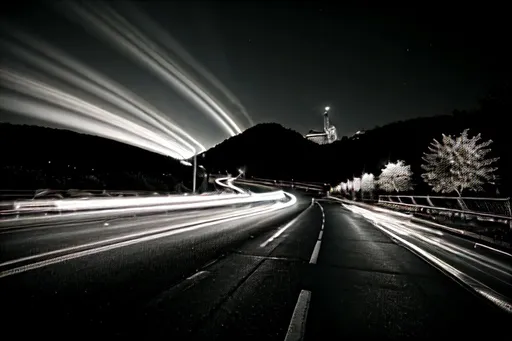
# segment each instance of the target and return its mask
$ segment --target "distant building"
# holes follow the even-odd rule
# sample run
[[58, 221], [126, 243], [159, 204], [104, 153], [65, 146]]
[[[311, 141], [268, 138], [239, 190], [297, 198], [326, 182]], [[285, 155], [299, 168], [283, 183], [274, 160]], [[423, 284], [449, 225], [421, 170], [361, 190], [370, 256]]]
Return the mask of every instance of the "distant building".
[[338, 139], [336, 127], [330, 123], [328, 113], [330, 107], [326, 107], [324, 114], [324, 127], [323, 131], [319, 131], [311, 130], [307, 135], [306, 133], [305, 138], [319, 144], [330, 144]]

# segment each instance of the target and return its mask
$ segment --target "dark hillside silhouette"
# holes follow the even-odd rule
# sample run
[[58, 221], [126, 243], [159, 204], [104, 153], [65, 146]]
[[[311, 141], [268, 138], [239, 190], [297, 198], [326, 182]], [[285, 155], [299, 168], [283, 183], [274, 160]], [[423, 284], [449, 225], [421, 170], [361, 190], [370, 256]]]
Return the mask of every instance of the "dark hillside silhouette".
[[[510, 147], [512, 143], [509, 114], [512, 110], [510, 85], [498, 88], [481, 101], [480, 108], [471, 112], [455, 111], [450, 115], [414, 119], [390, 124], [369, 130], [355, 138], [343, 137], [331, 145], [319, 145], [306, 139], [299, 133], [275, 123], [259, 124], [217, 145], [198, 158], [198, 163], [205, 167], [208, 173], [222, 173], [228, 171], [236, 175], [239, 168], [245, 169], [247, 176], [284, 180], [327, 182], [334, 185], [368, 171], [378, 176], [384, 165], [389, 161], [403, 160], [412, 166], [416, 194], [428, 194], [430, 190], [420, 177], [422, 158], [433, 138], [441, 139], [443, 134], [459, 134], [466, 128], [470, 128], [470, 135], [481, 133], [483, 140], [493, 140], [491, 157], [499, 156], [498, 191], [493, 187], [486, 188], [486, 195], [510, 196], [512, 192], [511, 175], [512, 171]], [[2, 145], [2, 157], [0, 165], [0, 188], [7, 189], [69, 188], [151, 190], [173, 191], [182, 181], [190, 189], [192, 169], [180, 164], [177, 160], [107, 139], [62, 130], [30, 126], [0, 124], [0, 141]]]
[[208, 169], [222, 172], [226, 170], [233, 172], [243, 166], [250, 175], [282, 179], [292, 179], [296, 176], [297, 178], [308, 179], [308, 172], [304, 172], [304, 164], [317, 161], [321, 163], [320, 155], [320, 146], [302, 137], [299, 133], [275, 123], [263, 123], [250, 128], [241, 134], [230, 138], [206, 152], [204, 163]]
[[422, 158], [433, 138], [441, 139], [443, 134], [460, 134], [464, 129], [469, 128], [471, 136], [481, 133], [483, 140], [493, 139], [491, 155], [501, 157], [497, 164], [499, 168], [498, 191], [494, 188], [487, 188], [487, 195], [509, 196], [512, 192], [511, 175], [511, 152], [512, 140], [508, 114], [511, 110], [510, 99], [506, 94], [510, 94], [509, 88], [500, 88], [499, 92], [489, 96], [482, 101], [481, 108], [471, 112], [455, 111], [450, 115], [422, 118], [397, 122], [370, 130], [354, 139], [345, 137], [329, 145], [317, 145], [305, 139], [298, 133], [272, 123], [260, 124], [235, 137], [229, 139], [218, 145], [206, 153], [205, 162], [211, 169], [235, 172], [237, 168], [246, 167], [247, 176], [271, 178], [275, 179], [328, 182], [333, 185], [366, 172], [371, 172], [377, 176], [388, 161], [403, 160], [412, 166], [416, 186], [415, 193], [430, 193], [429, 187], [420, 178]]
[[173, 191], [183, 178], [191, 182], [191, 168], [181, 165], [177, 160], [114, 141], [98, 137], [57, 129], [33, 126], [2, 123], [0, 127], [0, 142], [2, 146], [2, 155], [0, 165], [0, 189], [28, 189], [33, 190], [42, 188], [63, 189], [77, 188], [82, 189], [113, 189]]

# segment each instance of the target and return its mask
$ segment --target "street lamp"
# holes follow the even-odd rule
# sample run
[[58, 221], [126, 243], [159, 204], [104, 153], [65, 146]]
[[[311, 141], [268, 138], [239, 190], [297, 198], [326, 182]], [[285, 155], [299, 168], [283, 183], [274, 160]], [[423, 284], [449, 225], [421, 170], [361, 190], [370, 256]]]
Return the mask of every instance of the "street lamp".
[[330, 109], [330, 107], [328, 106], [327, 107], [326, 105], [325, 110], [327, 113]]
[[202, 174], [199, 175], [201, 179], [202, 178], [200, 185], [199, 183], [200, 190], [201, 192], [207, 190], [209, 181], [209, 177], [208, 173], [206, 169], [203, 165], [197, 165], [198, 168], [202, 170]]
[[205, 177], [207, 176], [207, 172], [205, 167], [202, 165], [198, 165], [198, 168], [202, 169], [204, 174], [204, 178]]
[[196, 182], [197, 164], [197, 155], [194, 155], [193, 159], [193, 163], [190, 162], [185, 160], [180, 160], [180, 163], [186, 166], [193, 166], [193, 187], [192, 192], [195, 193], [196, 191]]

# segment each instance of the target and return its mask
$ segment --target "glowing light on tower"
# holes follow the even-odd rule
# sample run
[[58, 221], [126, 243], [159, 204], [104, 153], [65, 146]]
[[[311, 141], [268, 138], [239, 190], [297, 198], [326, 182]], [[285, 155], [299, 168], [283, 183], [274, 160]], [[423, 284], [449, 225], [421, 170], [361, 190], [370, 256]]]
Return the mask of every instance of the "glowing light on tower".
[[330, 106], [325, 106], [323, 116], [324, 124], [323, 131], [310, 131], [310, 133], [305, 136], [308, 139], [319, 144], [328, 144], [333, 142], [337, 140], [337, 130], [330, 122], [328, 114], [330, 110]]

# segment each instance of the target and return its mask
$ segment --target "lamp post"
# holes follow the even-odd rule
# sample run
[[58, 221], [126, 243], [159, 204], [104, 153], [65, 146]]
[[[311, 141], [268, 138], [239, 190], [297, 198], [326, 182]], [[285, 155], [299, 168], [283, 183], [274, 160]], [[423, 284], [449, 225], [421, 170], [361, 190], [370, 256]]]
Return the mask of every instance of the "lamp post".
[[193, 194], [197, 193], [196, 192], [196, 184], [197, 166], [197, 155], [194, 155], [193, 162]]
[[197, 167], [201, 169], [203, 173], [202, 179], [203, 178], [200, 191], [204, 191], [207, 190], [208, 185], [209, 181], [208, 172], [207, 174], [206, 168], [202, 165], [198, 165]]
[[190, 162], [185, 160], [181, 160], [180, 163], [186, 166], [192, 166], [193, 168], [193, 184], [192, 193], [194, 194], [196, 191], [196, 182], [197, 164], [197, 155], [194, 155], [193, 159], [193, 163]]

